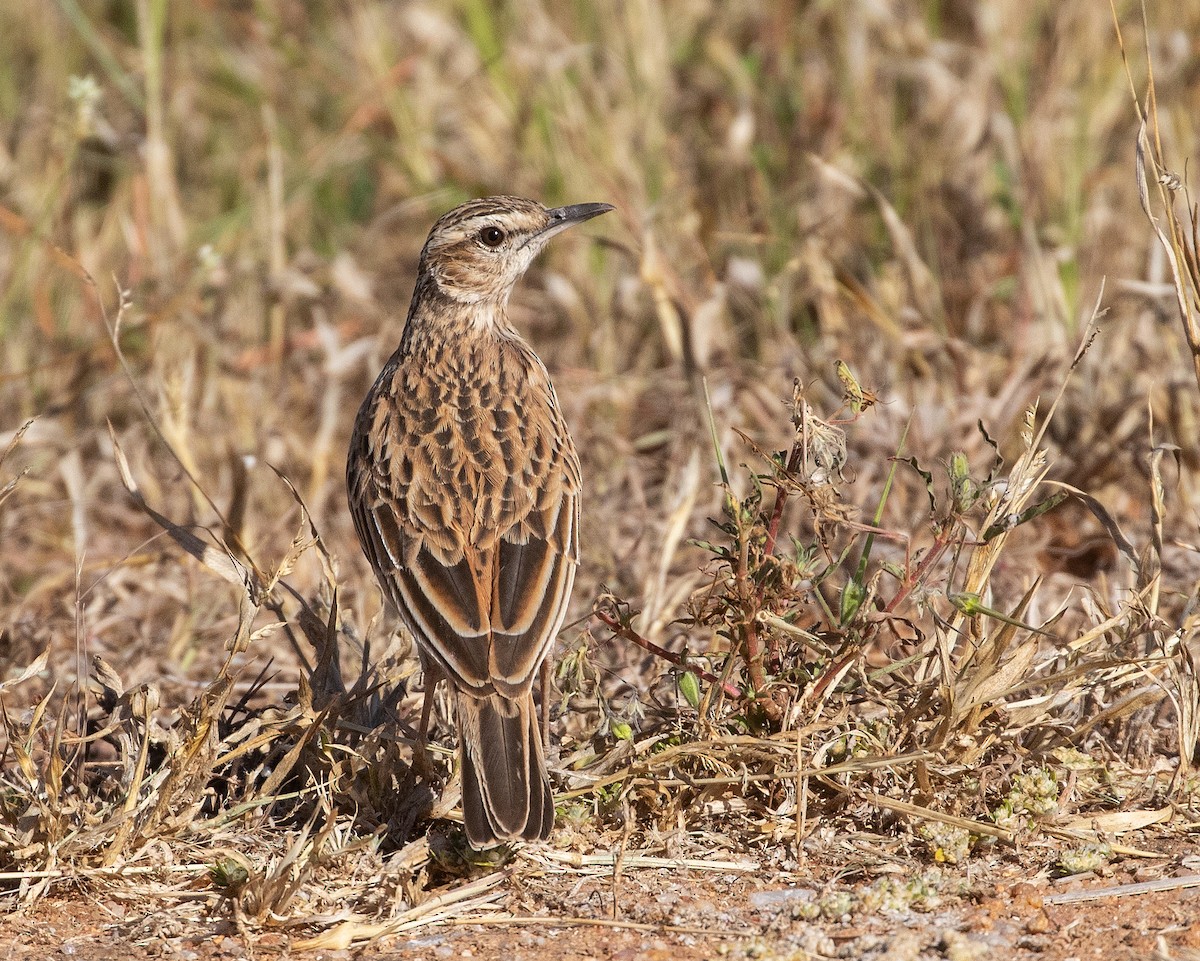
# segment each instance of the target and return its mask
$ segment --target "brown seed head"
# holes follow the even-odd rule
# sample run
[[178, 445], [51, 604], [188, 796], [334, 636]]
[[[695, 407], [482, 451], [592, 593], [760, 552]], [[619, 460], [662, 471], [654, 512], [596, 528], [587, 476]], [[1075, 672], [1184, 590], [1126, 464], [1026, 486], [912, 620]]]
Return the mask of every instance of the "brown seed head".
[[421, 255], [420, 272], [431, 279], [442, 294], [460, 303], [504, 305], [513, 286], [551, 237], [571, 226], [613, 209], [608, 203], [588, 203], [548, 209], [535, 201], [509, 196], [497, 196], [468, 202], [448, 212], [433, 226]]

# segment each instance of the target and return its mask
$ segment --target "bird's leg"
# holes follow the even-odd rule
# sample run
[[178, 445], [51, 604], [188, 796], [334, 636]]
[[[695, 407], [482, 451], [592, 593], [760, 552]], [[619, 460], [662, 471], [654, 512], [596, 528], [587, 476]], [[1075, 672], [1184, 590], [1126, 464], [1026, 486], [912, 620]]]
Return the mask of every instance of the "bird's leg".
[[434, 696], [437, 684], [444, 676], [438, 667], [429, 659], [422, 657], [424, 678], [424, 689], [421, 718], [418, 730], [417, 744], [413, 754], [413, 765], [426, 780], [431, 779], [433, 774], [433, 765], [427, 748], [429, 724], [434, 701]]
[[543, 661], [540, 670], [539, 683], [541, 695], [540, 711], [543, 745], [545, 749], [549, 750], [549, 735], [550, 707], [549, 696], [550, 670], [549, 659]]

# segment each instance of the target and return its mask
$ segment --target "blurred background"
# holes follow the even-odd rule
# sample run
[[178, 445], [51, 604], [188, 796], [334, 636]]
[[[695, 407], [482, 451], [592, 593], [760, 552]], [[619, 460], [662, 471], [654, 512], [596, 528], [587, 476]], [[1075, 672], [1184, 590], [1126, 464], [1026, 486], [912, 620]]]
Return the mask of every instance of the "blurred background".
[[[993, 457], [978, 422], [1011, 458], [1028, 405], [1057, 395], [1103, 287], [1101, 332], [1073, 374], [1050, 431], [1051, 475], [1092, 493], [1141, 545], [1149, 535], [1148, 449], [1159, 443], [1181, 448], [1168, 466], [1168, 565], [1178, 608], [1195, 582], [1196, 386], [1163, 251], [1139, 205], [1133, 165], [1138, 119], [1108, 4], [1075, 0], [1014, 3], [965, 0], [493, 2], [6, 0], [0, 17], [0, 451], [33, 419], [0, 468], [0, 542], [0, 668], [24, 665], [43, 649], [99, 653], [131, 683], [156, 678], [172, 698], [188, 698], [236, 628], [239, 592], [187, 558], [125, 495], [114, 464], [110, 423], [149, 502], [176, 522], [236, 535], [263, 570], [281, 561], [297, 532], [298, 507], [269, 464], [293, 481], [337, 566], [343, 622], [355, 638], [387, 634], [378, 591], [357, 546], [344, 502], [344, 452], [357, 403], [399, 338], [420, 248], [434, 219], [467, 197], [508, 192], [555, 204], [606, 200], [619, 210], [554, 243], [514, 293], [512, 317], [550, 367], [585, 464], [584, 559], [573, 608], [583, 616], [603, 584], [642, 610], [641, 630], [669, 644], [707, 556], [691, 539], [709, 536], [721, 502], [704, 385], [724, 458], [744, 485], [762, 450], [787, 449], [794, 380], [828, 413], [842, 396], [838, 359], [881, 401], [850, 428], [841, 495], [870, 520], [897, 451], [934, 471], [959, 449], [982, 481]], [[1200, 7], [1150, 1], [1148, 36], [1137, 4], [1115, 6], [1139, 94], [1153, 62], [1165, 156], [1182, 177], [1198, 147]], [[1084, 584], [1101, 607], [1129, 584], [1111, 540], [1088, 510], [1069, 501], [1017, 539], [992, 581], [1009, 606], [1038, 574], [1050, 582], [1046, 606]], [[881, 522], [922, 549], [931, 511], [922, 478], [902, 469]], [[302, 596], [328, 593], [312, 552], [287, 577]], [[284, 690], [296, 682], [283, 647], [273, 668]], [[589, 629], [578, 623], [563, 634], [572, 645]], [[811, 537], [799, 511], [790, 530]]]

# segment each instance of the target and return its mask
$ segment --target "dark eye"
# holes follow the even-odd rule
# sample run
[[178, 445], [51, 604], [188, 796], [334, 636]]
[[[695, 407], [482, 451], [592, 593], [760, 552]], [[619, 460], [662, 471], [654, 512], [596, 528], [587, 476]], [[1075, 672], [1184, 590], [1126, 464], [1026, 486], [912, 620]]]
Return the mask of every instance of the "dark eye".
[[501, 229], [495, 226], [489, 226], [484, 228], [480, 231], [479, 238], [481, 242], [490, 247], [497, 247], [503, 243], [506, 238], [505, 232]]

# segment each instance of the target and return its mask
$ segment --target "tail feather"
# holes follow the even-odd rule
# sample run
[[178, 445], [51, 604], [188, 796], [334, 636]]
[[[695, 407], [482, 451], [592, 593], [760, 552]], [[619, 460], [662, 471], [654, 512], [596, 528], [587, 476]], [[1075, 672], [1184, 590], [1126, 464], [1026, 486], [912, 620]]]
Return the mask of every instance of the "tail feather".
[[549, 836], [554, 824], [554, 811], [532, 691], [513, 699], [496, 693], [479, 698], [458, 690], [456, 697], [461, 739], [463, 814], [468, 839], [474, 847], [483, 848], [502, 841], [543, 839]]

